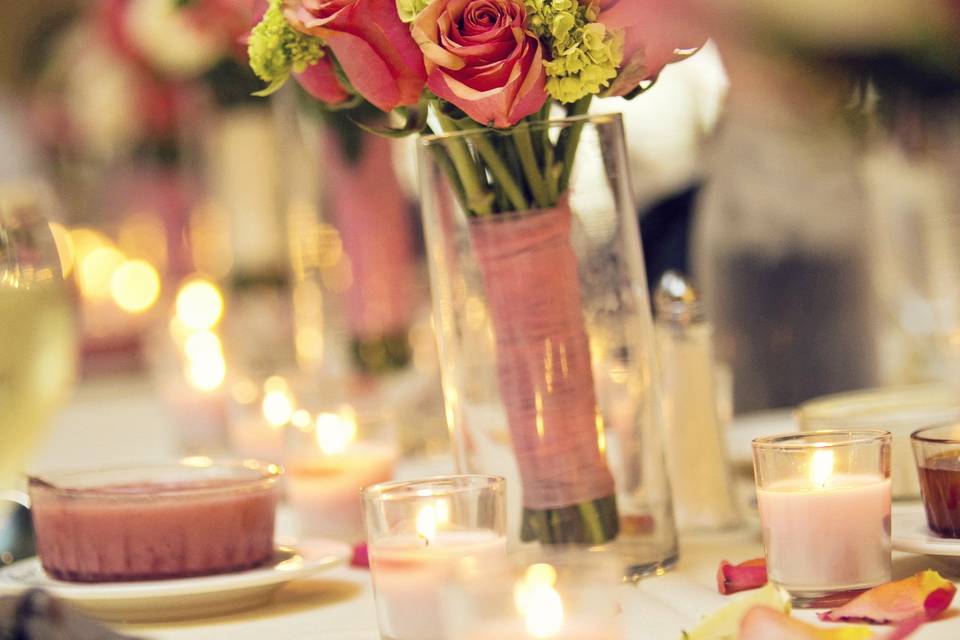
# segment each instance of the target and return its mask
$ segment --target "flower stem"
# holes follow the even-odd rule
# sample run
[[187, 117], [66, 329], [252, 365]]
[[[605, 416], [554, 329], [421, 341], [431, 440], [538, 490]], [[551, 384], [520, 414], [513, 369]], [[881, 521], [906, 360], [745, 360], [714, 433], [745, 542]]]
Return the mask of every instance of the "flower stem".
[[[478, 216], [489, 215], [493, 213], [491, 195], [483, 184], [483, 180], [476, 166], [465, 141], [461, 137], [453, 136], [446, 141], [451, 160], [461, 181], [469, 211]], [[441, 127], [445, 132], [453, 133], [459, 130], [455, 123], [437, 109], [436, 114]]]
[[529, 209], [529, 204], [522, 190], [499, 154], [481, 131], [472, 140], [479, 154], [485, 162], [494, 180], [503, 191], [515, 211], [521, 212]]
[[[562, 161], [562, 170], [559, 181], [559, 190], [562, 194], [568, 189], [576, 154], [585, 123], [579, 122], [570, 126], [563, 131], [557, 145]], [[589, 110], [593, 95], [588, 95], [568, 108], [568, 117], [578, 117], [586, 114]]]
[[515, 127], [512, 134], [524, 173], [534, 199], [539, 207], [545, 208], [555, 204], [550, 201], [549, 194], [541, 175], [529, 127], [524, 124]]

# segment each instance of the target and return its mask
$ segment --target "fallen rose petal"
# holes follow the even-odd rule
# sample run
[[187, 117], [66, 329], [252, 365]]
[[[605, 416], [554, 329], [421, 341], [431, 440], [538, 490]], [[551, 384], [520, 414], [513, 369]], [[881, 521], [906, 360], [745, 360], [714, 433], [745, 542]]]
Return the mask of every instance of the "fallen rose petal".
[[793, 618], [777, 610], [763, 606], [757, 606], [748, 611], [741, 621], [738, 640], [871, 640], [875, 636], [867, 626], [853, 626], [829, 629], [815, 626]]
[[878, 624], [905, 621], [921, 614], [928, 620], [933, 619], [949, 607], [956, 592], [956, 586], [943, 578], [935, 571], [927, 570], [906, 579], [885, 584], [866, 591], [844, 606], [819, 614], [820, 620], [835, 621], [861, 621]]
[[717, 584], [719, 592], [724, 595], [728, 595], [742, 591], [761, 587], [768, 582], [765, 560], [761, 558], [744, 561], [736, 566], [725, 560], [721, 562], [717, 575]]
[[350, 565], [357, 568], [369, 568], [369, 564], [368, 547], [366, 543], [360, 543], [354, 547]]

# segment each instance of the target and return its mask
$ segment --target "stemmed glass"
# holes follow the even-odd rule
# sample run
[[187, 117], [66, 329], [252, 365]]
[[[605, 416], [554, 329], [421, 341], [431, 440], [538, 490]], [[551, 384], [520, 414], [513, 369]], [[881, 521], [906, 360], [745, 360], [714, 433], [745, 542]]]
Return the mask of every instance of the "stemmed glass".
[[[54, 228], [48, 221], [54, 207], [54, 198], [40, 183], [0, 183], [0, 444], [0, 489], [10, 486], [54, 413], [66, 398], [75, 377], [76, 357], [74, 316], [64, 277], [67, 260], [62, 263]], [[61, 234], [60, 249], [66, 252], [65, 234]]]

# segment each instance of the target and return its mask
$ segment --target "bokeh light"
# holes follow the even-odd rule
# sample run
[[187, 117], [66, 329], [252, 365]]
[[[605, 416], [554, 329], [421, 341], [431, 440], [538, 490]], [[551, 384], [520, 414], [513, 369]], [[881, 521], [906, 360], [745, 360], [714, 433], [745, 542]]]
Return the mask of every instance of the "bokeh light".
[[94, 299], [108, 299], [112, 296], [111, 285], [114, 273], [125, 261], [124, 255], [117, 249], [109, 245], [95, 247], [91, 252], [80, 255], [77, 272], [80, 291], [84, 296]]
[[160, 277], [156, 269], [148, 262], [141, 260], [131, 260], [123, 263], [113, 272], [110, 283], [111, 292], [114, 302], [125, 311], [136, 314], [145, 312], [157, 302], [161, 289]]
[[206, 330], [216, 326], [222, 316], [224, 303], [222, 294], [213, 282], [200, 278], [195, 278], [184, 284], [178, 292], [175, 305], [177, 318], [190, 329], [197, 330]]

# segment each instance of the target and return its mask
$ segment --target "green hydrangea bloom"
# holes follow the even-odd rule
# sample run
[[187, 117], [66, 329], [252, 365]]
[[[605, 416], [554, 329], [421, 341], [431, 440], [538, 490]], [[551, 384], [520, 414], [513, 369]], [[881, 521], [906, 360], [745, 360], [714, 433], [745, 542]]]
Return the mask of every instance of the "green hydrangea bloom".
[[271, 85], [257, 95], [268, 95], [280, 88], [292, 72], [301, 72], [316, 62], [323, 56], [322, 41], [318, 38], [299, 32], [290, 26], [283, 14], [283, 0], [270, 0], [269, 6], [263, 17], [253, 30], [248, 42], [248, 54], [251, 68], [258, 77]]
[[545, 64], [547, 79], [547, 90], [554, 99], [564, 103], [575, 102], [589, 95], [598, 94], [617, 77], [617, 71], [623, 61], [624, 53], [623, 33], [610, 31], [602, 24], [598, 22], [599, 8], [595, 3], [582, 3], [578, 0], [525, 0], [531, 30], [548, 46], [550, 59]]
[[401, 20], [405, 23], [410, 23], [430, 4], [431, 0], [396, 0], [397, 9]]

